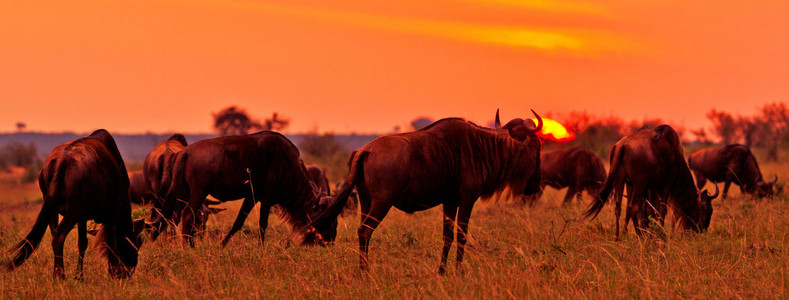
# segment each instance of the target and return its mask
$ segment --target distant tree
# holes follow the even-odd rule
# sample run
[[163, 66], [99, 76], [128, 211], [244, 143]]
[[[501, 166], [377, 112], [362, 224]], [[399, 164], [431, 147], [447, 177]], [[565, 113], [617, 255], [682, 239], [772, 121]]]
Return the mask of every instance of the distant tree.
[[237, 108], [236, 106], [231, 106], [222, 110], [214, 115], [214, 127], [221, 136], [234, 135], [243, 135], [249, 133], [250, 129], [261, 128], [261, 124], [252, 120], [244, 109]]
[[274, 112], [271, 118], [265, 120], [262, 127], [263, 130], [279, 131], [283, 130], [288, 126], [290, 121], [287, 119], [281, 119], [276, 112]]
[[431, 118], [427, 117], [420, 117], [411, 121], [410, 125], [411, 125], [413, 131], [416, 131], [421, 129], [429, 125], [435, 121]]
[[222, 110], [214, 115], [214, 128], [221, 136], [234, 135], [243, 135], [255, 131], [263, 130], [280, 131], [286, 128], [289, 124], [289, 120], [283, 119], [274, 111], [271, 118], [266, 119], [262, 122], [251, 118], [245, 110], [235, 106], [231, 106]]
[[752, 147], [755, 146], [759, 138], [760, 131], [763, 130], [764, 122], [755, 117], [743, 116], [738, 116], [735, 121], [735, 125], [741, 136], [743, 140], [743, 144], [748, 147]]
[[736, 120], [730, 113], [722, 111], [718, 111], [715, 109], [713, 109], [707, 113], [706, 116], [713, 124], [712, 131], [721, 139], [721, 143], [728, 145], [736, 142], [738, 129]]
[[787, 137], [787, 133], [789, 133], [789, 110], [785, 103], [770, 103], [760, 109], [761, 119], [767, 126], [763, 126], [768, 151], [767, 154], [767, 160], [774, 161], [778, 161], [778, 147]]
[[26, 124], [22, 122], [17, 122], [16, 124], [17, 132], [22, 132], [26, 128]]
[[711, 143], [711, 141], [705, 129], [704, 128], [700, 128], [696, 130], [690, 130], [691, 134], [693, 134], [696, 140], [699, 142], [707, 144]]

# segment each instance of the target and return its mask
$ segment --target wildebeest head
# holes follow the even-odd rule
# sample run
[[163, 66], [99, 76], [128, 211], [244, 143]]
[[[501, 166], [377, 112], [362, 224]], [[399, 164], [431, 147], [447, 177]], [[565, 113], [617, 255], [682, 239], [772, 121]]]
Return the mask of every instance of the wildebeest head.
[[756, 184], [755, 194], [757, 198], [772, 198], [774, 195], [774, 186], [778, 179], [777, 175], [775, 175], [774, 180], [770, 182], [767, 182], [761, 181], [757, 183]]
[[534, 158], [535, 164], [532, 174], [527, 176], [523, 192], [524, 195], [532, 195], [538, 193], [540, 190], [541, 172], [540, 167], [540, 151], [542, 143], [536, 133], [542, 129], [543, 125], [542, 119], [533, 109], [532, 112], [537, 120], [537, 124], [518, 118], [513, 119], [502, 127], [499, 116], [499, 111], [497, 110], [495, 118], [495, 128], [508, 131], [510, 137], [520, 143], [524, 144], [526, 151], [521, 151], [520, 155], [527, 156], [534, 156], [532, 157], [525, 157], [526, 161]]
[[[337, 227], [338, 223], [336, 217], [326, 226], [320, 226], [317, 228], [308, 226], [303, 230], [306, 230], [302, 241], [302, 245], [320, 245], [325, 246], [333, 243], [337, 235]], [[311, 219], [315, 219], [327, 210], [330, 204], [334, 201], [335, 197], [331, 196], [324, 196], [326, 195], [320, 197], [318, 203], [312, 206], [309, 213]]]
[[[112, 278], [121, 279], [127, 278], [131, 276], [138, 263], [138, 251], [142, 244], [142, 239], [141, 235], [145, 228], [151, 226], [142, 218], [132, 220], [132, 227], [128, 235], [117, 235], [115, 241], [106, 231], [105, 227], [98, 233], [100, 245], [102, 245], [103, 254], [108, 258], [108, 272]], [[112, 252], [109, 243], [117, 243], [116, 251]], [[117, 225], [115, 230], [121, 230]]]
[[712, 195], [709, 194], [707, 190], [703, 190], [703, 191], [699, 193], [699, 206], [698, 229], [701, 233], [707, 230], [710, 224], [711, 216], [713, 212], [713, 208], [711, 202], [715, 198], [719, 195], [719, 190], [716, 184], [716, 192]]

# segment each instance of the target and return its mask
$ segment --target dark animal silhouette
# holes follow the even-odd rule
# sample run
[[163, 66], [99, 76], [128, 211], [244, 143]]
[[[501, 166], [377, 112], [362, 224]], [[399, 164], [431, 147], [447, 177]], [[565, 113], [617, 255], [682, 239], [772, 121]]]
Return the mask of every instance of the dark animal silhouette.
[[[88, 137], [78, 139], [56, 147], [46, 159], [39, 177], [39, 185], [43, 195], [44, 203], [31, 231], [23, 240], [14, 246], [15, 256], [6, 266], [6, 270], [12, 270], [20, 266], [34, 251], [41, 240], [48, 225], [53, 237], [52, 245], [54, 254], [54, 277], [64, 279], [63, 245], [68, 233], [77, 225], [79, 256], [78, 267], [78, 278], [82, 277], [84, 254], [87, 247], [87, 221], [90, 220], [103, 225], [99, 233], [99, 242], [108, 261], [109, 275], [114, 278], [125, 278], [130, 276], [137, 264], [138, 252], [141, 242], [139, 236], [145, 225], [143, 218], [132, 221], [130, 201], [128, 197], [129, 180], [125, 166], [113, 138], [107, 131], [102, 129], [94, 132]], [[58, 222], [58, 215], [63, 215], [62, 221]]]
[[[188, 199], [186, 208], [182, 210], [182, 231], [186, 242], [193, 246], [194, 222], [194, 214], [203, 204], [208, 194], [221, 201], [244, 199], [240, 212], [227, 236], [223, 239], [222, 244], [226, 245], [229, 240], [243, 225], [246, 218], [256, 203], [260, 202], [260, 238], [263, 243], [270, 209], [274, 205], [280, 205], [281, 213], [295, 229], [300, 229], [320, 213], [321, 209], [319, 196], [311, 183], [304, 166], [299, 157], [299, 151], [290, 141], [279, 133], [265, 131], [242, 136], [229, 136], [203, 140], [191, 144], [177, 154], [172, 171], [165, 174], [163, 181], [170, 187], [165, 196], [166, 201], [162, 218], [170, 218], [174, 212], [179, 210], [183, 207], [177, 199]], [[309, 240], [304, 240], [304, 244], [308, 244], [333, 241], [336, 236], [336, 221], [333, 226], [329, 226]], [[157, 219], [159, 232], [166, 223]], [[156, 237], [158, 231], [154, 231], [152, 238]]]
[[582, 198], [582, 193], [584, 190], [593, 197], [596, 196], [606, 179], [606, 173], [602, 159], [593, 153], [580, 147], [542, 152], [540, 162], [542, 179], [541, 182], [541, 191], [537, 194], [528, 198], [532, 201], [540, 198], [546, 185], [558, 189], [568, 187], [563, 203], [568, 205], [572, 200], [575, 195], [580, 203]]
[[166, 193], [170, 185], [163, 186], [163, 180], [164, 174], [169, 173], [172, 168], [173, 161], [176, 154], [184, 149], [187, 145], [185, 137], [181, 134], [175, 134], [166, 140], [159, 143], [149, 152], [144, 161], [143, 166], [144, 178], [153, 194], [158, 196], [154, 203], [152, 211], [152, 219], [154, 218], [156, 211], [161, 211], [164, 201], [159, 195]]
[[130, 181], [129, 194], [130, 202], [139, 205], [147, 205], [153, 203], [155, 198], [155, 195], [146, 181], [144, 175], [142, 171], [136, 171], [128, 173], [129, 181]]
[[677, 133], [669, 125], [661, 125], [652, 130], [644, 128], [622, 138], [612, 148], [610, 155], [610, 170], [604, 186], [587, 211], [585, 217], [596, 217], [608, 199], [611, 192], [614, 191], [616, 222], [615, 237], [619, 239], [619, 220], [621, 212], [621, 201], [625, 186], [628, 187], [629, 198], [625, 223], [625, 228], [631, 217], [637, 234], [641, 235], [641, 230], [647, 226], [648, 216], [654, 217], [662, 224], [667, 212], [667, 206], [672, 208], [681, 229], [699, 232], [704, 231], [708, 228], [712, 211], [711, 201], [719, 194], [710, 195], [706, 190], [700, 193], [696, 187], [687, 164], [684, 159], [683, 151]]
[[[131, 182], [130, 197], [134, 189], [135, 194], [142, 193], [136, 191], [144, 191], [143, 195], [152, 198], [151, 214], [150, 218], [152, 221], [156, 219], [161, 211], [165, 201], [160, 195], [166, 193], [169, 188], [169, 182], [164, 182], [164, 174], [170, 173], [177, 153], [181, 152], [188, 145], [186, 139], [182, 134], [176, 133], [166, 140], [161, 142], [154, 147], [146, 157], [143, 164], [144, 186], [134, 178], [130, 177]], [[203, 206], [199, 210], [199, 214], [196, 220], [196, 227], [201, 231], [205, 229], [205, 225], [210, 215], [226, 210], [209, 207], [220, 202], [206, 199]], [[180, 212], [173, 215], [173, 223], [178, 224], [181, 216]], [[134, 197], [131, 202], [135, 202]]]
[[455, 224], [459, 225], [456, 264], [459, 270], [464, 255], [469, 218], [474, 204], [480, 196], [489, 196], [507, 187], [525, 194], [533, 194], [539, 190], [541, 141], [535, 134], [542, 126], [542, 119], [537, 116], [539, 125], [535, 128], [532, 122], [518, 118], [511, 121], [500, 129], [484, 128], [457, 118], [443, 119], [415, 132], [379, 137], [361, 148], [353, 157], [350, 173], [338, 195], [323, 214], [310, 225], [319, 232], [334, 222], [345, 206], [347, 199], [354, 187], [358, 190], [362, 216], [362, 221], [358, 230], [361, 270], [368, 270], [368, 246], [372, 233], [393, 206], [408, 213], [443, 205], [444, 216], [443, 227], [444, 242], [439, 272], [444, 273], [448, 253], [454, 238]]
[[774, 195], [773, 185], [778, 181], [777, 174], [772, 182], [765, 182], [756, 159], [747, 146], [736, 144], [727, 146], [703, 149], [691, 154], [688, 159], [688, 163], [696, 178], [696, 184], [698, 188], [702, 188], [709, 179], [712, 183], [724, 182], [722, 199], [726, 198], [731, 183], [737, 184], [740, 188], [741, 192], [750, 194], [758, 198], [771, 197]]

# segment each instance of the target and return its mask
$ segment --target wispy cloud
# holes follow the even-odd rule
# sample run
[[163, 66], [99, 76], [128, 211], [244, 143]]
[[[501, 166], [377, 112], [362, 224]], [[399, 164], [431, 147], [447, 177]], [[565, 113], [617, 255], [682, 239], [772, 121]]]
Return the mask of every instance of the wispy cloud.
[[[564, 52], [579, 55], [596, 55], [602, 52], [626, 52], [636, 48], [634, 44], [623, 37], [607, 31], [584, 29], [566, 29], [532, 28], [525, 26], [509, 26], [453, 21], [434, 20], [400, 17], [308, 7], [294, 6], [256, 2], [230, 2], [242, 9], [252, 9], [262, 12], [349, 25], [392, 32], [436, 37], [488, 45], [515, 48], [521, 48], [551, 52]], [[573, 9], [594, 12], [603, 12], [595, 6], [560, 4], [553, 1], [530, 1], [496, 0], [504, 2], [513, 2], [555, 9]]]
[[601, 4], [597, 3], [574, 1], [539, 0], [462, 0], [466, 2], [476, 3], [488, 6], [493, 5], [513, 7], [520, 7], [530, 9], [567, 13], [576, 13], [592, 15], [608, 15], [609, 11], [607, 7]]

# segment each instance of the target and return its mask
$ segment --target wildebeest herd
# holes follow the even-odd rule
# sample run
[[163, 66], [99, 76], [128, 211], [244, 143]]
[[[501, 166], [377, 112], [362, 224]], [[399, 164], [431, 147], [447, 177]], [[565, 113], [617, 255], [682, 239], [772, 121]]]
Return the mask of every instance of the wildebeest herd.
[[[736, 145], [701, 150], [690, 155], [687, 162], [677, 134], [669, 125], [641, 129], [624, 137], [611, 148], [607, 175], [601, 158], [582, 148], [541, 152], [542, 143], [537, 134], [542, 128], [542, 119], [535, 113], [535, 121], [516, 118], [501, 126], [497, 110], [494, 128], [485, 128], [459, 118], [442, 119], [418, 131], [379, 137], [349, 156], [347, 179], [332, 194], [324, 169], [315, 165], [305, 166], [295, 145], [280, 133], [266, 131], [240, 136], [228, 136], [202, 140], [188, 145], [183, 135], [177, 134], [155, 146], [146, 158], [141, 172], [128, 173], [112, 136], [105, 130], [97, 130], [90, 135], [56, 147], [46, 159], [38, 178], [44, 203], [30, 233], [12, 249], [14, 255], [4, 268], [9, 271], [19, 267], [36, 249], [48, 227], [53, 235], [54, 277], [64, 278], [63, 246], [67, 234], [77, 225], [79, 254], [78, 277], [82, 276], [83, 260], [88, 241], [87, 220], [101, 225], [97, 238], [107, 260], [109, 273], [112, 278], [128, 278], [135, 268], [144, 230], [149, 230], [152, 242], [171, 224], [180, 224], [184, 242], [193, 247], [195, 235], [204, 229], [208, 216], [221, 210], [210, 206], [242, 198], [241, 210], [222, 243], [223, 247], [241, 227], [254, 206], [260, 202], [259, 235], [262, 244], [272, 207], [288, 223], [304, 245], [331, 245], [337, 236], [337, 218], [345, 211], [356, 210], [355, 201], [347, 201], [357, 197], [361, 215], [358, 237], [361, 269], [368, 270], [368, 249], [372, 234], [393, 207], [409, 213], [441, 205], [443, 212], [443, 244], [438, 272], [444, 275], [450, 247], [457, 240], [456, 267], [460, 272], [467, 240], [469, 219], [476, 201], [508, 189], [535, 202], [545, 187], [568, 188], [564, 204], [586, 191], [594, 198], [584, 216], [595, 218], [613, 193], [615, 204], [615, 238], [619, 239], [621, 200], [626, 196], [625, 230], [631, 220], [638, 236], [648, 227], [650, 217], [662, 225], [671, 211], [679, 230], [701, 232], [709, 228], [712, 212], [711, 201], [719, 195], [701, 189], [707, 180], [724, 183], [723, 198], [732, 182], [739, 185], [742, 192], [758, 197], [772, 197], [777, 177], [771, 182], [764, 181], [755, 158], [746, 146]], [[131, 218], [131, 203], [151, 206], [149, 220]]]

